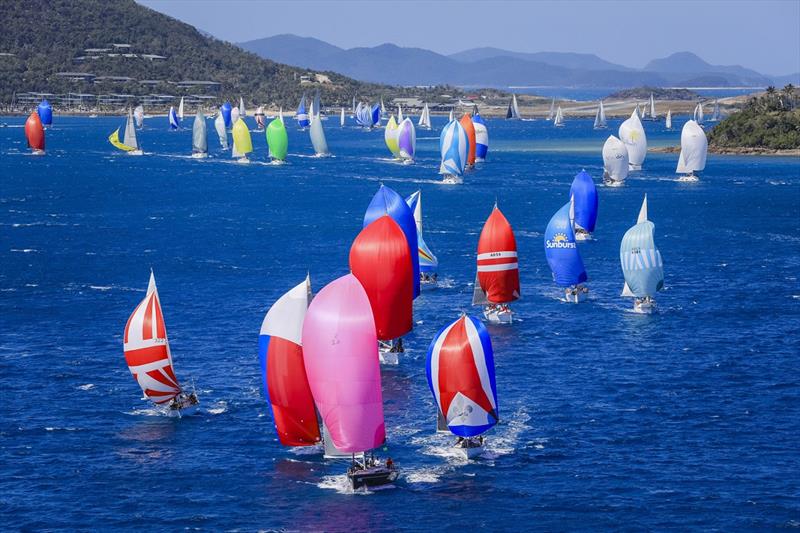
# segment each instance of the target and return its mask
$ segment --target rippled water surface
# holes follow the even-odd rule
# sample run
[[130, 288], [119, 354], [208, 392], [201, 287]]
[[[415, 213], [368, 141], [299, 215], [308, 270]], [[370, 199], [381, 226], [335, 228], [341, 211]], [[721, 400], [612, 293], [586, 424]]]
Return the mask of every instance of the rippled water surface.
[[[597, 240], [580, 246], [590, 279], [591, 299], [578, 307], [560, 302], [543, 254], [543, 231], [550, 216], [566, 202], [571, 179], [583, 167], [600, 182], [602, 143], [609, 132], [592, 132], [590, 120], [569, 120], [561, 131], [544, 122], [487, 121], [491, 138], [490, 160], [456, 187], [438, 184], [438, 132], [418, 132], [418, 164], [406, 167], [389, 162], [382, 135], [324, 123], [335, 158], [313, 159], [307, 135], [290, 128], [289, 164], [267, 166], [264, 134], [254, 133], [254, 165], [236, 165], [213, 143], [209, 161], [189, 160], [191, 130], [168, 133], [165, 118], [148, 119], [139, 139], [148, 155], [136, 159], [115, 153], [104, 139], [122, 120], [56, 117], [56, 127], [47, 131], [48, 155], [27, 157], [20, 118], [6, 118], [0, 133], [0, 278], [0, 521], [5, 529], [269, 529], [346, 531], [384, 528], [397, 530], [646, 529], [755, 529], [800, 526], [800, 285], [800, 165], [796, 158], [711, 156], [700, 184], [675, 183], [676, 154], [648, 154], [644, 172], [633, 174], [622, 189], [601, 188]], [[389, 452], [403, 472], [396, 488], [364, 495], [345, 490], [344, 464], [324, 461], [316, 452], [280, 448], [260, 386], [257, 339], [260, 323], [270, 303], [310, 273], [315, 290], [347, 271], [348, 246], [360, 228], [364, 209], [382, 181], [404, 195], [422, 189], [426, 240], [440, 260], [442, 284], [415, 301], [415, 327], [400, 365], [382, 369]], [[490, 327], [495, 353], [501, 423], [488, 434], [488, 450], [481, 459], [467, 464], [448, 451], [449, 438], [434, 434], [435, 413], [425, 379], [424, 356], [434, 332], [469, 308], [478, 234], [496, 199], [514, 227], [519, 247], [523, 299], [514, 305], [519, 321], [508, 327]], [[121, 336], [126, 319], [144, 293], [151, 266], [156, 273], [179, 378], [194, 381], [201, 395], [201, 414], [181, 420], [167, 419], [148, 407], [124, 363]], [[645, 192], [666, 268], [666, 285], [655, 316], [634, 315], [620, 293], [619, 241], [635, 220]], [[664, 132], [662, 123], [644, 123], [652, 145], [678, 144], [679, 132]]]

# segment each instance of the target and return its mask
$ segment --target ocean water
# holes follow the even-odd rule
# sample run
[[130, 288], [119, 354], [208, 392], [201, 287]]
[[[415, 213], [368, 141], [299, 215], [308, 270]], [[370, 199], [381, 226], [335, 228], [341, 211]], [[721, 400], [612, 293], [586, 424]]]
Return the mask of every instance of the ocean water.
[[[796, 158], [711, 156], [700, 183], [675, 183], [676, 154], [648, 154], [644, 171], [632, 175], [623, 188], [599, 188], [600, 210], [595, 242], [579, 245], [589, 274], [590, 300], [578, 306], [561, 303], [543, 255], [543, 233], [550, 216], [567, 201], [571, 178], [583, 167], [600, 182], [602, 142], [620, 123], [601, 133], [591, 130], [591, 120], [571, 120], [559, 131], [546, 122], [487, 121], [491, 140], [489, 160], [457, 187], [438, 184], [438, 132], [444, 118], [434, 117], [435, 132], [419, 131], [417, 164], [407, 167], [389, 162], [382, 131], [369, 133], [325, 122], [333, 158], [313, 159], [307, 135], [291, 127], [289, 164], [267, 166], [264, 134], [254, 133], [254, 164], [234, 165], [213, 141], [210, 160], [189, 160], [191, 131], [167, 132], [165, 118], [148, 119], [139, 139], [147, 155], [135, 159], [114, 152], [105, 139], [121, 119], [56, 118], [45, 157], [26, 156], [21, 117], [0, 130], [0, 521], [4, 530], [89, 529], [353, 531], [358, 530], [440, 531], [770, 529], [800, 527], [800, 284], [800, 164]], [[399, 366], [382, 368], [388, 452], [403, 472], [394, 489], [352, 495], [346, 488], [344, 463], [324, 460], [315, 451], [280, 448], [261, 389], [257, 351], [258, 328], [269, 305], [310, 273], [315, 291], [347, 271], [348, 246], [360, 229], [363, 212], [381, 182], [406, 195], [422, 189], [425, 239], [440, 260], [441, 287], [423, 293], [415, 303], [415, 327]], [[489, 326], [495, 352], [500, 423], [488, 433], [485, 457], [467, 464], [449, 452], [450, 438], [435, 434], [435, 409], [425, 380], [424, 355], [435, 332], [470, 306], [478, 234], [495, 200], [515, 228], [519, 250], [523, 299], [513, 305], [519, 320], [509, 327]], [[200, 414], [177, 421], [161, 416], [146, 403], [123, 361], [122, 334], [127, 317], [143, 296], [151, 267], [157, 278], [178, 378], [195, 383], [201, 398]], [[633, 315], [630, 301], [620, 298], [619, 241], [635, 220], [645, 192], [666, 268], [666, 285], [653, 316]], [[652, 146], [678, 144], [680, 130], [664, 132], [662, 123], [644, 123]]]
[[[564, 99], [568, 99], [580, 101], [590, 101], [595, 102], [623, 89], [620, 88], [605, 88], [601, 87], [595, 88], [573, 87], [514, 87], [503, 89], [520, 94], [527, 94]], [[689, 88], [705, 99], [722, 98], [745, 95], [760, 91], [764, 89], [756, 87], [748, 88], [732, 87], [734, 88], [722, 87], [714, 88]]]

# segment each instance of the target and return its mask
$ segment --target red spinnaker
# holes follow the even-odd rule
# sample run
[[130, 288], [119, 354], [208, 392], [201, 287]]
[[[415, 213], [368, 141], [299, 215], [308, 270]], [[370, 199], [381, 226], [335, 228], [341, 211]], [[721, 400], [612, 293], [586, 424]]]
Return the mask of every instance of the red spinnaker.
[[469, 114], [465, 113], [460, 120], [460, 123], [464, 129], [467, 135], [469, 144], [467, 162], [468, 165], [474, 165], [476, 157], [476, 134], [473, 122]]
[[520, 289], [517, 250], [515, 239], [511, 226], [500, 210], [495, 206], [484, 226], [479, 239], [477, 261], [478, 279], [488, 301], [494, 303], [505, 303], [517, 300], [520, 295]]
[[25, 133], [28, 144], [31, 149], [38, 150], [44, 150], [45, 148], [44, 129], [38, 113], [33, 111], [26, 121], [25, 126]]

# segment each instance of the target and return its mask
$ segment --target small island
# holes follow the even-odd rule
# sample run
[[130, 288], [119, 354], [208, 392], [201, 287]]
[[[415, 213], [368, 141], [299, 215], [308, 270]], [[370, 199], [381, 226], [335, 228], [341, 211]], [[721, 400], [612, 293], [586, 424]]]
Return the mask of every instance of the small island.
[[761, 95], [750, 98], [744, 105], [741, 111], [733, 114], [718, 124], [708, 133], [709, 149], [716, 153], [759, 154], [772, 154], [787, 155], [800, 154], [800, 108], [797, 107], [799, 92], [797, 88], [790, 84], [779, 90], [771, 86]]
[[687, 89], [642, 86], [618, 91], [607, 96], [608, 99], [646, 99], [652, 94], [656, 100], [696, 100], [700, 98], [699, 94], [694, 91]]

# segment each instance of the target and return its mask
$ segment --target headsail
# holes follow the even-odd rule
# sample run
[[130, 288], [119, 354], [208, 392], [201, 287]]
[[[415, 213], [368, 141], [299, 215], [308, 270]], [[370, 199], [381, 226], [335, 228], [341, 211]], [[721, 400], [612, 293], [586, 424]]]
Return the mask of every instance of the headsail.
[[176, 130], [180, 127], [180, 122], [174, 107], [170, 107], [168, 115], [169, 126], [171, 130]]
[[414, 125], [410, 118], [405, 118], [398, 127], [398, 143], [399, 157], [407, 162], [413, 162], [416, 151], [416, 133]]
[[420, 128], [431, 129], [431, 124], [429, 108], [427, 103], [425, 103], [421, 114], [419, 120], [418, 125]]
[[311, 118], [310, 137], [316, 155], [321, 156], [329, 154], [329, 151], [321, 119], [319, 115], [317, 115]]
[[300, 128], [304, 128], [309, 127], [310, 123], [308, 115], [306, 108], [306, 96], [304, 93], [302, 96], [296, 112], [296, 120]]
[[386, 146], [395, 158], [399, 158], [399, 141], [398, 137], [399, 133], [399, 129], [395, 119], [394, 115], [391, 115], [385, 127], [384, 134], [384, 138]]
[[184, 97], [181, 97], [178, 109], [177, 115], [180, 121], [183, 121], [184, 117]]
[[43, 126], [48, 126], [52, 125], [53, 114], [51, 105], [47, 99], [43, 99], [38, 106], [36, 111], [39, 116]]
[[605, 114], [603, 101], [601, 100], [598, 107], [596, 114], [593, 129], [603, 129], [607, 128], [607, 122]]
[[45, 148], [45, 142], [44, 129], [38, 113], [34, 110], [25, 122], [24, 130], [29, 149], [43, 151]]
[[252, 142], [249, 130], [243, 119], [239, 118], [234, 124], [232, 131], [233, 143], [233, 157], [244, 156], [253, 151]]
[[282, 114], [273, 120], [269, 124], [266, 130], [266, 136], [270, 157], [275, 160], [282, 161], [286, 159], [288, 148], [288, 137]]
[[471, 167], [475, 165], [476, 151], [476, 132], [473, 124], [472, 119], [468, 113], [464, 113], [460, 121], [460, 123], [466, 134], [468, 142], [467, 159], [467, 165]]
[[231, 128], [232, 124], [231, 118], [232, 106], [230, 102], [226, 101], [221, 105], [220, 112], [224, 120], [224, 124], [227, 129]]

